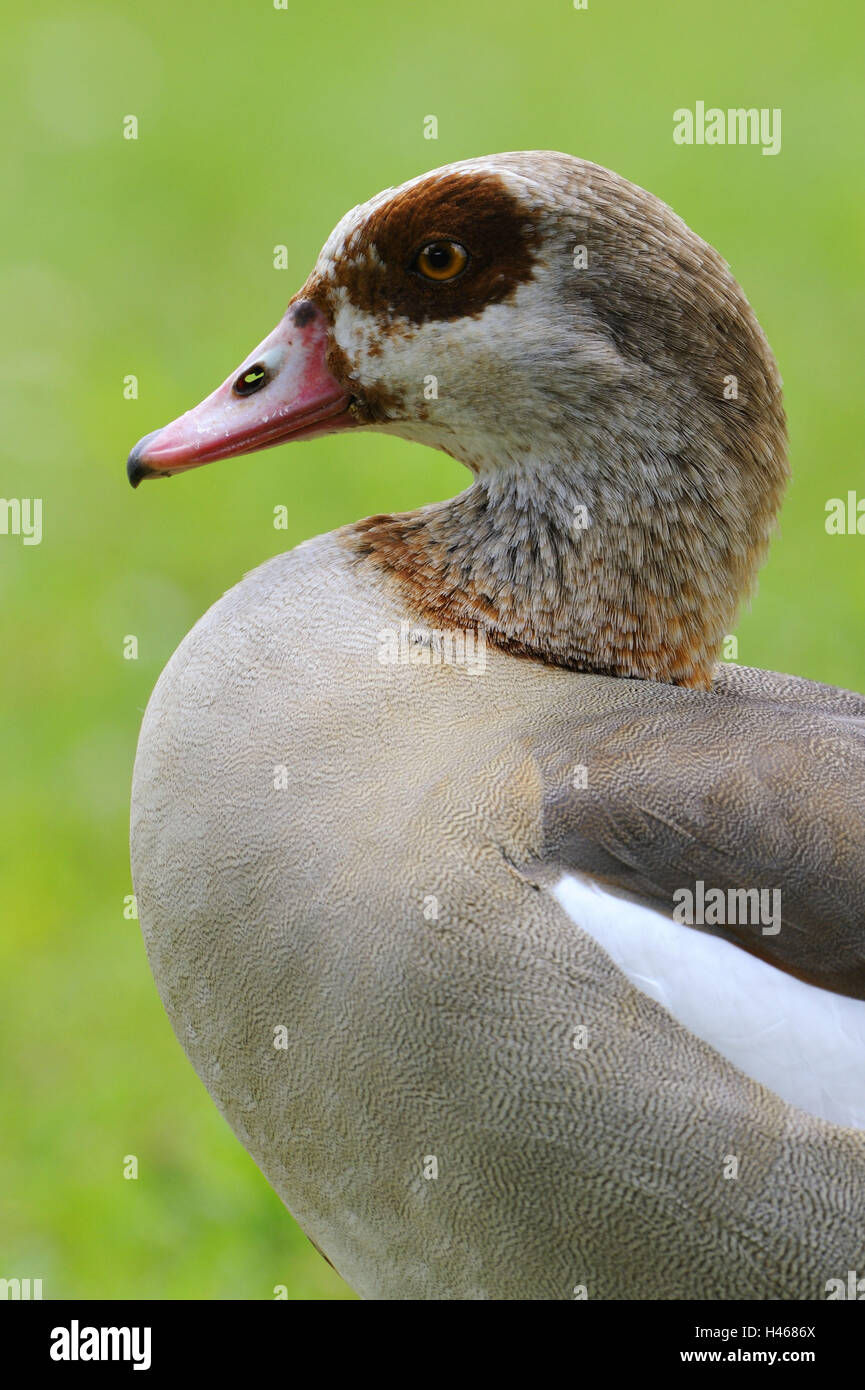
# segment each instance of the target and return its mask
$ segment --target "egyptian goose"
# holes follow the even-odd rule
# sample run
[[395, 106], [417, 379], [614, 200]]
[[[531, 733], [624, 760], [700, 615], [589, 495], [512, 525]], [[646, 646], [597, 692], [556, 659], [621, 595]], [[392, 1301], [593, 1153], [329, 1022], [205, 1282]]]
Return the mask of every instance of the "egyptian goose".
[[204, 403], [140, 442], [128, 459], [131, 483], [336, 429], [374, 429], [445, 449], [475, 475], [461, 496], [410, 514], [375, 516], [302, 544], [251, 573], [204, 614], [162, 673], [144, 717], [134, 774], [131, 839], [134, 886], [152, 971], [179, 1041], [228, 1122], [313, 1241], [361, 1296], [373, 1298], [818, 1299], [865, 1260], [865, 698], [789, 676], [715, 664], [721, 642], [765, 555], [787, 478], [781, 384], [765, 335], [724, 261], [658, 199], [605, 169], [563, 154], [527, 151], [457, 162], [374, 197], [341, 220], [276, 329]]

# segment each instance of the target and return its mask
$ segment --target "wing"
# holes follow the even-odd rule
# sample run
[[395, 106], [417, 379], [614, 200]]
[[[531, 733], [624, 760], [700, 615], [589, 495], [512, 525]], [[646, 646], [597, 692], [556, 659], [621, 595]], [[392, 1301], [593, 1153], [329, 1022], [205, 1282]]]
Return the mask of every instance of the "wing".
[[[534, 868], [546, 881], [563, 873], [583, 873], [618, 893], [683, 920], [689, 893], [696, 912], [703, 901], [705, 922], [689, 923], [733, 942], [786, 971], [836, 993], [865, 999], [865, 697], [810, 682], [744, 668], [719, 667], [712, 692], [701, 693], [630, 681], [634, 699], [549, 731], [534, 732], [533, 743], [543, 786], [543, 854]], [[708, 906], [710, 890], [721, 890], [722, 902], [730, 902], [729, 889], [778, 891], [763, 902], [780, 908], [780, 922], [755, 919], [739, 895], [738, 923], [712, 920], [719, 912]]]

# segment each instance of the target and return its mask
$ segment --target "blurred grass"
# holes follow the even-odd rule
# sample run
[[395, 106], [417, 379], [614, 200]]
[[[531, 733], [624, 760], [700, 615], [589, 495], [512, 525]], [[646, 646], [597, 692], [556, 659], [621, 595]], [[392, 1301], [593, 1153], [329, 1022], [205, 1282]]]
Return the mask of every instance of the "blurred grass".
[[[141, 712], [160, 669], [195, 618], [248, 569], [299, 540], [375, 511], [407, 509], [461, 490], [469, 476], [443, 455], [376, 437], [327, 439], [215, 466], [165, 486], [128, 490], [123, 467], [130, 444], [210, 391], [275, 322], [337, 217], [376, 190], [449, 160], [508, 148], [560, 148], [606, 164], [664, 198], [728, 259], [762, 319], [785, 376], [794, 480], [758, 597], [739, 625], [739, 661], [863, 688], [863, 539], [825, 535], [825, 500], [863, 487], [861, 27], [843, 0], [824, 3], [657, 3], [503, 5], [481, 0], [408, 8], [391, 0], [285, 10], [213, 0], [66, 6], [48, 1], [36, 11], [7, 12], [0, 55], [3, 189], [1, 494], [44, 498], [44, 541], [38, 547], [0, 536], [0, 639], [7, 661], [0, 706], [7, 748], [0, 827], [0, 1039], [3, 1079], [0, 1169], [0, 1276], [43, 1277], [45, 1297], [269, 1298], [278, 1283], [295, 1299], [348, 1297], [346, 1288], [310, 1247], [224, 1124], [174, 1041], [150, 979], [136, 923], [126, 921], [128, 783]], [[671, 112], [700, 98], [709, 105], [783, 108], [783, 153], [769, 159], [754, 148], [674, 147]], [[289, 533], [272, 530], [275, 504], [289, 506]], [[122, 660], [124, 635], [139, 636], [139, 660]], [[122, 140], [121, 120], [138, 115], [140, 139]], [[138, 1155], [139, 1180], [123, 1181], [124, 1155]], [[123, 400], [125, 374], [139, 376], [140, 399]], [[289, 270], [272, 269], [275, 244], [288, 245]], [[438, 115], [439, 140], [422, 139], [425, 115]]]

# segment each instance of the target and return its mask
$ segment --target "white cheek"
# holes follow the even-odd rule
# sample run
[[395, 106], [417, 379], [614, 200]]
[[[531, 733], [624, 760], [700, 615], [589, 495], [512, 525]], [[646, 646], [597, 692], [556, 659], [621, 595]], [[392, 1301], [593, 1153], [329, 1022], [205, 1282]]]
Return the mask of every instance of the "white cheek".
[[397, 432], [434, 446], [439, 444], [475, 467], [501, 466], [512, 449], [525, 454], [545, 431], [545, 398], [538, 385], [572, 355], [574, 329], [557, 302], [549, 311], [549, 286], [536, 281], [521, 285], [511, 300], [489, 305], [480, 315], [413, 323], [404, 318], [391, 316], [385, 304], [376, 312], [361, 311], [352, 303], [345, 285], [333, 289], [334, 339], [346, 356], [361, 390], [381, 388], [402, 404], [392, 417], [404, 424]]
[[414, 376], [416, 360], [424, 353], [417, 354], [411, 328], [406, 321], [401, 321], [395, 333], [393, 322], [383, 311], [380, 315], [359, 310], [351, 301], [344, 286], [336, 286], [332, 293], [333, 315], [333, 339], [348, 359], [352, 371], [362, 388], [384, 387], [391, 393], [408, 396], [411, 401], [422, 399], [422, 391], [416, 391]]
[[345, 287], [339, 286], [333, 292], [332, 301], [334, 305], [333, 328], [333, 337], [338, 346], [345, 354], [362, 384], [376, 384], [388, 377], [388, 367], [384, 365], [385, 326], [377, 316], [359, 310], [348, 297]]

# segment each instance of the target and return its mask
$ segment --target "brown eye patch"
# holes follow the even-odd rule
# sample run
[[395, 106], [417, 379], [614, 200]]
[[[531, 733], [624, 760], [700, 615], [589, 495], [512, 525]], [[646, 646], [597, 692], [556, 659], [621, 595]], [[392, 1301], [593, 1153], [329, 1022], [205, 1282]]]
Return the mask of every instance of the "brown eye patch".
[[[533, 275], [541, 238], [539, 212], [520, 201], [496, 173], [475, 172], [467, 174], [454, 173], [428, 179], [400, 192], [374, 211], [349, 239], [334, 276], [358, 309], [371, 313], [387, 308], [393, 316], [407, 319], [414, 324], [480, 314], [490, 304], [503, 301]], [[455, 275], [428, 275], [419, 261], [426, 248], [454, 246], [466, 257]], [[429, 269], [443, 256], [430, 254]]]

